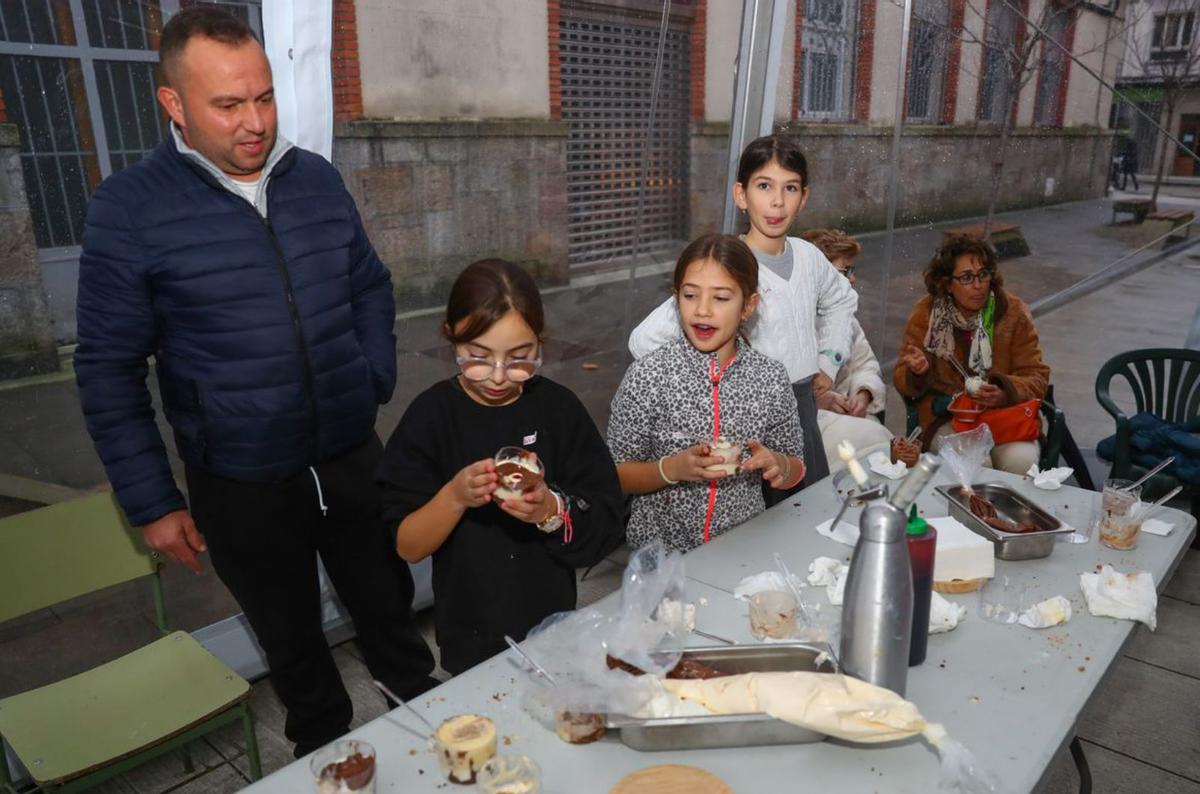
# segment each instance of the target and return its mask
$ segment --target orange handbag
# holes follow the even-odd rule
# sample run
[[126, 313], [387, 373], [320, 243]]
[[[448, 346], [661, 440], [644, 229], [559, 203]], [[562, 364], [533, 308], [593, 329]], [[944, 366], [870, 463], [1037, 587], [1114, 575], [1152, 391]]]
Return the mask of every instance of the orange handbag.
[[1002, 408], [984, 409], [967, 394], [962, 392], [951, 402], [948, 409], [952, 416], [951, 427], [956, 432], [962, 432], [974, 429], [981, 422], [988, 425], [991, 431], [995, 445], [1021, 441], [1034, 441], [1039, 437], [1041, 429], [1040, 416], [1040, 400], [1031, 400]]

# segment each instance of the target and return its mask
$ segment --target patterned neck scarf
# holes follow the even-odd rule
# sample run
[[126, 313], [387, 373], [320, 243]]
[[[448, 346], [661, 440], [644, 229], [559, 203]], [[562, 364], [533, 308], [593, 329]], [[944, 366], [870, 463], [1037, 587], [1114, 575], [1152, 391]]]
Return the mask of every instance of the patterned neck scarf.
[[955, 357], [955, 330], [967, 332], [972, 334], [967, 364], [968, 369], [985, 378], [992, 365], [992, 341], [996, 300], [994, 292], [990, 292], [986, 303], [974, 319], [967, 319], [949, 294], [935, 298], [931, 309], [929, 325], [924, 342], [927, 349], [940, 358], [949, 360]]

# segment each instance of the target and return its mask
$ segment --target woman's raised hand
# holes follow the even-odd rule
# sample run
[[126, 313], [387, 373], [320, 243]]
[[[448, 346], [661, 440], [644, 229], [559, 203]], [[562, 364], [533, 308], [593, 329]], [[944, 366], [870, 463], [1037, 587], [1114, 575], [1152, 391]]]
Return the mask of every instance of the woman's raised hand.
[[899, 359], [900, 363], [916, 376], [924, 375], [929, 370], [930, 364], [929, 360], [925, 353], [914, 345], [905, 345], [900, 352]]
[[458, 472], [448, 485], [451, 495], [459, 506], [464, 510], [481, 506], [492, 500], [492, 495], [498, 486], [498, 479], [493, 458], [487, 458], [468, 465]]

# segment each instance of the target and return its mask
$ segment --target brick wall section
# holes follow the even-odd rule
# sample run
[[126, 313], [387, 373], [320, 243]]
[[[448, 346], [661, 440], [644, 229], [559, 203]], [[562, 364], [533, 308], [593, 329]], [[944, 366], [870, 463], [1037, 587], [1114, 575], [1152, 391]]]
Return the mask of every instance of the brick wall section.
[[560, 38], [560, 0], [548, 0], [547, 5], [548, 29], [549, 64], [549, 97], [550, 119], [562, 119], [562, 92], [561, 59], [559, 42]]
[[690, 100], [690, 117], [697, 121], [703, 121], [705, 117], [706, 42], [707, 30], [707, 0], [696, 0], [690, 35], [690, 59], [691, 67]]
[[355, 0], [333, 0], [333, 37], [331, 54], [335, 120], [350, 120], [362, 118], [364, 114], [363, 110]]
[[962, 45], [961, 37], [964, 26], [966, 0], [951, 0], [949, 25], [951, 34], [949, 51], [947, 55], [947, 70], [943, 93], [943, 106], [942, 121], [946, 124], [954, 124], [957, 107], [957, 97], [961, 63]]
[[861, 123], [869, 123], [875, 28], [877, 0], [863, 0], [860, 4], [855, 81], [854, 86], [854, 118]]
[[797, 0], [795, 14], [794, 48], [792, 105], [790, 117], [794, 121], [799, 119], [803, 96], [803, 18], [804, 4], [803, 0]]

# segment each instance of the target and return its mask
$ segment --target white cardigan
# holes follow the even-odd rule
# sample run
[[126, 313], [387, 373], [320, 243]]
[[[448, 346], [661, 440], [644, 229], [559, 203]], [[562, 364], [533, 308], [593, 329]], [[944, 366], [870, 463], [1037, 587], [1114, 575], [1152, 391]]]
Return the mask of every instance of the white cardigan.
[[880, 365], [857, 319], [852, 322], [852, 349], [849, 359], [838, 374], [833, 387], [835, 391], [847, 396], [852, 396], [861, 390], [869, 391], [872, 400], [867, 408], [867, 414], [877, 414], [886, 408], [886, 388], [882, 377]]
[[[759, 305], [747, 328], [750, 343], [756, 350], [784, 364], [790, 380], [795, 383], [823, 371], [833, 380], [851, 352], [852, 329], [858, 298], [848, 282], [813, 244], [791, 236], [788, 242], [793, 253], [793, 266], [790, 278], [786, 281], [763, 265], [759, 266]], [[682, 334], [675, 298], [670, 297], [649, 314], [631, 333], [628, 349], [639, 359]]]

